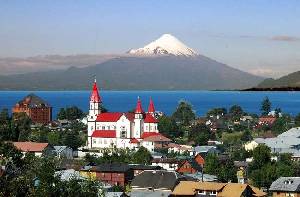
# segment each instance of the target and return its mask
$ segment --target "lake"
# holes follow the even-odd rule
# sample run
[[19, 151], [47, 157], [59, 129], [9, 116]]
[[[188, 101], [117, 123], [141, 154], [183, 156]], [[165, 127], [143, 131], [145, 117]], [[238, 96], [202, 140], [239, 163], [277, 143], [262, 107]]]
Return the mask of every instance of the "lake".
[[[145, 111], [147, 109], [150, 96], [153, 99], [156, 109], [169, 115], [173, 113], [177, 105], [180, 100], [185, 100], [191, 103], [196, 113], [200, 116], [205, 114], [210, 109], [216, 107], [224, 107], [228, 108], [235, 104], [242, 106], [246, 112], [255, 113], [261, 113], [259, 112], [261, 102], [267, 95], [272, 103], [272, 108], [274, 109], [278, 107], [281, 108], [283, 112], [295, 115], [300, 112], [300, 92], [250, 92], [228, 91], [101, 91], [101, 96], [105, 107], [110, 111], [118, 111], [125, 112], [133, 109], [136, 105], [137, 97], [141, 98], [144, 109]], [[82, 109], [85, 113], [88, 111], [90, 91], [32, 91], [34, 93], [42, 98], [52, 105], [53, 109], [53, 117], [54, 119], [60, 108], [75, 105]], [[0, 91], [0, 109], [7, 108], [11, 110], [14, 104], [31, 92], [29, 91]]]

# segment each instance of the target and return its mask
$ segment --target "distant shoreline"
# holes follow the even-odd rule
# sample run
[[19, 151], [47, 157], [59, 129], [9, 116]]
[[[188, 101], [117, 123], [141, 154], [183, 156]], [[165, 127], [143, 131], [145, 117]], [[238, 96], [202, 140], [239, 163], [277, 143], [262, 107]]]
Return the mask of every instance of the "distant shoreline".
[[252, 88], [241, 90], [242, 91], [300, 91], [300, 87], [276, 87], [272, 88]]

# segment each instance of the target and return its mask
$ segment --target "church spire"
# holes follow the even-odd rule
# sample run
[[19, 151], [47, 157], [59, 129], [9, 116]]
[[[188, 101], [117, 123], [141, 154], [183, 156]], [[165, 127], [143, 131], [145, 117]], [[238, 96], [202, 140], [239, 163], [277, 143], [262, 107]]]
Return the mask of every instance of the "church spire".
[[150, 96], [150, 100], [148, 109], [148, 113], [155, 113], [155, 109], [153, 101], [151, 97]]
[[90, 98], [90, 102], [95, 102], [99, 103], [102, 102], [101, 99], [101, 97], [100, 97], [97, 85], [96, 79], [95, 77], [92, 91]]
[[135, 113], [143, 113], [143, 111], [141, 101], [139, 97], [138, 98], [137, 105], [135, 111]]

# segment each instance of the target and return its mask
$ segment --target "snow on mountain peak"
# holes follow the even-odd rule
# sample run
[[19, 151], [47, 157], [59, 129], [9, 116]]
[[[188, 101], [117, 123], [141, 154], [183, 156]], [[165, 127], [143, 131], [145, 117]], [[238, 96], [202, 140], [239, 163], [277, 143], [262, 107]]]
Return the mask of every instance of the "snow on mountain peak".
[[197, 56], [198, 54], [192, 49], [188, 47], [180, 41], [175, 37], [170, 34], [163, 34], [161, 37], [145, 46], [142, 48], [135, 49], [131, 49], [128, 53], [130, 54], [141, 55], [166, 55], [185, 56], [189, 56], [187, 57], [193, 56]]

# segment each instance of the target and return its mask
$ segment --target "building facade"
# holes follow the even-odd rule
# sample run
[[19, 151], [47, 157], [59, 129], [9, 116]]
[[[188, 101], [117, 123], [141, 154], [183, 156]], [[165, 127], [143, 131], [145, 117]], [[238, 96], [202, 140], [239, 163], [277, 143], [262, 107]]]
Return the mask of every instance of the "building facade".
[[160, 134], [158, 130], [158, 121], [155, 116], [155, 110], [153, 101], [150, 99], [149, 107], [147, 112], [144, 112], [142, 107], [141, 100], [138, 98], [137, 104], [134, 112], [102, 112], [102, 100], [99, 94], [97, 84], [95, 80], [90, 98], [88, 120], [88, 139], [87, 146], [91, 149], [95, 148], [99, 149], [110, 148], [127, 148], [134, 149], [143, 146], [153, 153], [155, 146], [166, 146], [171, 140]]
[[20, 113], [22, 112], [27, 114], [34, 123], [38, 123], [45, 124], [49, 123], [52, 119], [52, 107], [45, 101], [39, 97], [34, 94], [30, 94], [24, 98], [15, 105], [12, 110], [13, 113]]

